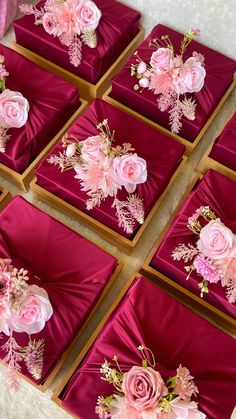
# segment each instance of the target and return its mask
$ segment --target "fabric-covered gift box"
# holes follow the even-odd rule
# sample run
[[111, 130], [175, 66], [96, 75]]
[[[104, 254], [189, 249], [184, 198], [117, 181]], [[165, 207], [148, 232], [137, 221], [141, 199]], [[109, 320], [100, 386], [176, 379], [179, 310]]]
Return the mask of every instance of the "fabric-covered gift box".
[[1, 187], [0, 188], [0, 210], [4, 208], [11, 198], [11, 196], [9, 192], [7, 192], [9, 191]]
[[[12, 259], [14, 266], [29, 270], [29, 283], [38, 285], [47, 291], [54, 313], [41, 332], [33, 335], [34, 339], [45, 339], [44, 361], [41, 379], [36, 380], [31, 377], [24, 364], [22, 363], [21, 373], [44, 391], [54, 376], [65, 357], [65, 353], [78, 335], [107, 290], [119, 269], [117, 259], [107, 253], [81, 236], [35, 207], [17, 195], [0, 214], [0, 258]], [[24, 333], [14, 333], [14, 337], [21, 346], [27, 345], [28, 335]], [[0, 356], [2, 360], [6, 354], [1, 347], [7, 339], [6, 335], [2, 333]]]
[[0, 5], [0, 39], [2, 38], [7, 30], [11, 24], [16, 15], [18, 7], [19, 0], [1, 0]]
[[11, 90], [20, 92], [28, 101], [30, 106], [27, 123], [21, 128], [10, 128], [7, 133], [11, 136], [6, 145], [6, 151], [0, 154], [1, 172], [5, 171], [3, 165], [16, 172], [21, 176], [34, 160], [50, 142], [53, 138], [79, 108], [81, 104], [77, 88], [38, 66], [14, 51], [0, 44], [0, 54], [6, 58], [4, 63], [9, 75], [6, 79], [6, 88]]
[[200, 291], [199, 284], [203, 278], [194, 271], [190, 273], [188, 280], [186, 280], [188, 274], [184, 267], [193, 263], [192, 259], [186, 263], [182, 260], [173, 260], [172, 253], [179, 244], [192, 245], [196, 245], [198, 238], [187, 226], [189, 218], [202, 206], [209, 206], [211, 210], [215, 212], [217, 218], [235, 234], [236, 232], [236, 220], [234, 208], [234, 198], [236, 191], [236, 183], [227, 177], [220, 173], [211, 169], [206, 172], [202, 179], [195, 180], [193, 184], [186, 193], [181, 203], [148, 257], [144, 265], [144, 271], [152, 275], [159, 275], [159, 272], [164, 275], [163, 282], [168, 284], [174, 293], [181, 289], [182, 295], [186, 293], [193, 300], [193, 304], [197, 299], [198, 305], [201, 304], [201, 310], [207, 311], [215, 321], [219, 321], [231, 330], [235, 332], [236, 320], [236, 304], [229, 302], [226, 296], [227, 289], [219, 282], [209, 284], [209, 292], [204, 294], [203, 298], [200, 299]]
[[[178, 135], [192, 143], [189, 147], [195, 146], [203, 133], [202, 130], [213, 114], [227, 90], [232, 85], [233, 75], [236, 69], [236, 62], [220, 53], [213, 50], [193, 40], [188, 47], [184, 55], [184, 59], [190, 57], [194, 51], [204, 55], [205, 59], [204, 64], [206, 75], [204, 85], [200, 92], [190, 94], [196, 103], [195, 120], [190, 120], [184, 117], [182, 119], [183, 126]], [[148, 63], [152, 54], [157, 49], [149, 43], [155, 38], [161, 47], [167, 46], [161, 36], [168, 35], [173, 45], [175, 54], [179, 52], [181, 42], [183, 38], [183, 35], [163, 25], [159, 24], [153, 28], [149, 35], [137, 50], [137, 55], [132, 56], [121, 71], [112, 79], [112, 88], [111, 93], [107, 96], [112, 98], [135, 111], [141, 115], [168, 129], [169, 129], [169, 111], [162, 112], [158, 109], [157, 102], [158, 95], [155, 95], [151, 90], [145, 89], [140, 94], [140, 90], [135, 90], [133, 85], [137, 82], [135, 77], [131, 77], [130, 70], [131, 64], [136, 64], [136, 60], [137, 56], [146, 63]]]
[[[147, 161], [147, 168], [148, 178], [146, 182], [138, 185], [135, 192], [143, 199], [145, 218], [148, 216], [159, 199], [171, 181], [173, 175], [180, 167], [181, 162], [184, 163], [183, 155], [185, 150], [184, 146], [174, 141], [169, 137], [138, 120], [99, 99], [95, 100], [84, 113], [77, 120], [68, 132], [80, 140], [84, 140], [90, 136], [98, 135], [97, 125], [105, 119], [108, 119], [108, 123], [111, 131], [115, 130], [114, 139], [114, 145], [122, 145], [123, 142], [130, 143], [136, 154]], [[103, 225], [101, 232], [106, 233], [106, 227], [109, 227], [109, 234], [116, 238], [117, 242], [122, 235], [124, 245], [132, 246], [132, 241], [137, 233], [140, 229], [140, 225], [136, 222], [133, 233], [127, 233], [121, 226], [119, 228], [116, 213], [116, 209], [111, 207], [113, 202], [113, 197], [108, 197], [102, 202], [100, 206], [96, 207], [91, 210], [86, 210], [86, 202], [88, 195], [82, 190], [79, 180], [74, 178], [75, 174], [75, 170], [66, 170], [62, 172], [57, 166], [49, 164], [47, 156], [38, 167], [36, 171], [37, 184], [31, 187], [43, 198], [42, 187], [51, 194], [44, 197], [52, 202], [52, 193], [54, 196], [54, 204], [60, 202], [55, 199], [55, 197], [62, 199], [60, 206], [66, 210], [65, 202], [78, 209], [91, 218]], [[123, 200], [127, 199], [128, 194], [124, 188], [118, 192], [118, 199]], [[59, 143], [53, 150], [50, 155], [58, 155], [62, 150], [62, 143]], [[82, 215], [74, 212], [74, 215]], [[86, 222], [86, 215], [84, 219]]]
[[[79, 86], [81, 94], [87, 99], [90, 93], [94, 98], [97, 94], [95, 90], [89, 87], [88, 82], [95, 86], [108, 70], [116, 61], [137, 35], [139, 30], [140, 13], [133, 9], [115, 0], [95, 0], [95, 4], [100, 10], [102, 15], [96, 30], [97, 38], [97, 44], [96, 48], [90, 48], [86, 45], [82, 45], [82, 62], [77, 68], [69, 62], [68, 47], [62, 45], [59, 39], [45, 32], [43, 25], [34, 25], [34, 16], [30, 15], [25, 16], [15, 22], [14, 27], [17, 44], [31, 51], [36, 54], [53, 63], [51, 67], [52, 72], [60, 69], [53, 66], [54, 64], [70, 72], [68, 74], [61, 72], [62, 77], [70, 77], [70, 73], [81, 79], [71, 78], [71, 80]], [[143, 38], [143, 30], [136, 42], [128, 52], [127, 58], [132, 53]], [[44, 5], [45, 1], [41, 0], [37, 6], [37, 9]], [[39, 63], [44, 65], [43, 60]]]
[[[95, 413], [95, 408], [98, 396], [105, 396], [114, 393], [114, 387], [101, 379], [100, 369], [105, 359], [114, 367], [113, 355], [117, 355], [122, 372], [129, 370], [134, 365], [140, 366], [143, 358], [137, 347], [141, 344], [152, 350], [157, 362], [157, 368], [164, 380], [173, 375], [180, 364], [188, 368], [199, 391], [197, 397], [199, 410], [204, 413], [208, 419], [229, 419], [235, 405], [235, 398], [236, 384], [234, 379], [236, 371], [234, 361], [235, 357], [236, 341], [182, 304], [142, 276], [137, 276], [122, 292], [100, 326], [94, 333], [90, 349], [86, 348], [73, 365], [70, 372], [54, 394], [53, 399], [72, 415], [81, 419], [94, 419], [98, 417]], [[221, 394], [228, 394], [222, 402]]]

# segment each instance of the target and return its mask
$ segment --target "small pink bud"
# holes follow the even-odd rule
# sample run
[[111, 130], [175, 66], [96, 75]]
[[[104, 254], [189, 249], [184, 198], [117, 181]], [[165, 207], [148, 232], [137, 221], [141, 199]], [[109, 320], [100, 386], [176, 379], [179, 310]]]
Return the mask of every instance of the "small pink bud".
[[143, 88], [147, 88], [149, 85], [149, 81], [148, 79], [143, 77], [143, 79], [142, 77], [139, 81], [139, 85]]
[[71, 157], [75, 154], [76, 150], [76, 148], [74, 144], [72, 143], [68, 145], [66, 149], [66, 155], [67, 157]]

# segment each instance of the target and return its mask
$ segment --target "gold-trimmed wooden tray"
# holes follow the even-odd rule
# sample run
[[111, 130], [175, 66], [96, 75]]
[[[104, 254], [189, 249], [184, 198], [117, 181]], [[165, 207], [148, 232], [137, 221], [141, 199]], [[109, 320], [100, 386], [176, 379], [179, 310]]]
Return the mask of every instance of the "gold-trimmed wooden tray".
[[128, 45], [125, 49], [116, 60], [96, 84], [93, 84], [53, 63], [37, 54], [23, 47], [15, 42], [11, 44], [12, 49], [49, 71], [66, 80], [77, 86], [79, 89], [81, 97], [89, 102], [90, 102], [97, 97], [101, 97], [110, 85], [112, 77], [121, 69], [127, 60], [133, 53], [138, 46], [144, 39], [144, 30], [141, 26], [137, 34]]
[[232, 117], [236, 110], [236, 108], [235, 108], [226, 122], [222, 130], [222, 128], [221, 127], [213, 143], [209, 147], [203, 156], [196, 170], [202, 173], [205, 173], [207, 169], [211, 168], [231, 178], [231, 179], [236, 181], [236, 171], [228, 167], [214, 159], [210, 157], [210, 154], [215, 143], [216, 138], [221, 134], [225, 127]]
[[147, 216], [144, 221], [135, 235], [133, 239], [129, 239], [123, 236], [82, 211], [53, 194], [37, 184], [37, 180], [35, 177], [32, 181], [30, 185], [31, 188], [38, 198], [43, 201], [50, 204], [54, 207], [75, 218], [83, 222], [110, 241], [114, 244], [129, 252], [133, 250], [141, 236], [151, 220], [154, 214], [162, 202], [165, 196], [171, 187], [177, 177], [182, 170], [186, 162], [187, 159], [184, 155], [178, 167], [172, 176], [168, 185]]
[[188, 141], [182, 137], [178, 135], [171, 133], [171, 131], [165, 128], [144, 116], [126, 106], [120, 102], [111, 97], [112, 87], [109, 87], [102, 97], [104, 101], [105, 101], [122, 110], [130, 114], [136, 118], [144, 122], [162, 132], [168, 135], [172, 138], [178, 141], [183, 144], [186, 148], [186, 155], [189, 156], [199, 143], [201, 139], [211, 124], [224, 103], [235, 87], [236, 85], [236, 79], [234, 79], [216, 107], [207, 121], [204, 125], [199, 133], [193, 142]]
[[140, 273], [148, 278], [148, 279], [155, 280], [159, 287], [165, 290], [192, 309], [218, 326], [228, 333], [236, 338], [236, 320], [212, 305], [199, 296], [197, 296], [173, 280], [152, 267], [150, 264], [162, 241], [170, 227], [174, 219], [188, 196], [195, 186], [202, 178], [204, 174], [198, 173], [191, 184], [190, 184], [180, 202], [167, 224], [162, 231], [157, 241], [149, 254], [145, 260], [140, 270]]
[[0, 164], [0, 175], [4, 178], [10, 181], [21, 189], [25, 192], [28, 190], [30, 182], [34, 176], [34, 171], [37, 166], [46, 154], [47, 155], [64, 134], [70, 127], [78, 117], [88, 106], [88, 102], [80, 98], [80, 106], [58, 133], [41, 152], [26, 169], [22, 174], [19, 173], [1, 163]]

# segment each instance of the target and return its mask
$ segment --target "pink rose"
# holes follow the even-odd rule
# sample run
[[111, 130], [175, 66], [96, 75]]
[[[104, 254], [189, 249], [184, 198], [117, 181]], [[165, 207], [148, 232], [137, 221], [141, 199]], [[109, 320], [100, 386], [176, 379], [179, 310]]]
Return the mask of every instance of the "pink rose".
[[30, 334], [38, 333], [43, 329], [47, 320], [49, 320], [53, 313], [53, 310], [46, 291], [42, 288], [35, 285], [30, 285], [27, 290], [25, 294], [20, 302], [22, 307], [20, 311], [13, 310], [10, 317], [7, 322], [9, 328], [16, 332], [24, 332]]
[[105, 143], [103, 144], [102, 140], [99, 134], [95, 136], [92, 136], [87, 138], [87, 139], [82, 142], [83, 145], [81, 151], [81, 155], [82, 159], [86, 162], [88, 162], [92, 160], [96, 160], [95, 161], [104, 159], [104, 154], [101, 149], [101, 148], [105, 146]]
[[162, 378], [160, 373], [149, 367], [146, 368], [137, 366], [133, 366], [127, 373], [124, 373], [123, 381], [122, 385], [122, 389], [125, 395], [125, 399], [128, 404], [139, 411], [142, 411], [146, 409], [151, 409], [156, 407], [159, 400], [164, 396], [168, 394], [168, 391]]
[[119, 185], [124, 186], [128, 193], [132, 193], [136, 190], [136, 185], [146, 182], [147, 178], [147, 168], [146, 161], [142, 158], [140, 158], [136, 153], [134, 154], [124, 155], [120, 157], [116, 157], [113, 161], [113, 176], [115, 180]]
[[166, 48], [159, 48], [158, 50], [153, 52], [150, 61], [150, 63], [152, 67], [161, 71], [165, 70], [169, 70], [173, 65], [172, 56], [170, 49]]
[[205, 76], [206, 76], [206, 72], [205, 68], [201, 65], [201, 62], [197, 61], [195, 57], [190, 57], [185, 62], [180, 70], [178, 80], [177, 79], [178, 87], [178, 91], [180, 94], [198, 92], [201, 90], [204, 84]]
[[204, 256], [211, 258], [214, 260], [222, 259], [236, 255], [236, 238], [232, 231], [223, 224], [219, 219], [212, 220], [204, 227], [203, 227], [200, 233], [200, 237], [197, 243], [197, 246], [200, 252], [204, 254]]
[[61, 34], [61, 30], [60, 32], [59, 29], [58, 22], [54, 14], [50, 13], [46, 13], [43, 15], [42, 22], [43, 26], [46, 32], [50, 34], [51, 35], [57, 36]]
[[[173, 413], [172, 411], [169, 416], [167, 414], [166, 419], [172, 418], [179, 419], [205, 419], [206, 415], [200, 411], [198, 409], [197, 403], [193, 401], [185, 401], [180, 399], [180, 397], [176, 397], [171, 403], [171, 408], [173, 409]], [[173, 415], [174, 412], [174, 417]]]
[[99, 23], [99, 21], [101, 17], [101, 13], [100, 11], [94, 2], [90, 0], [81, 0], [79, 4], [76, 8], [76, 14], [77, 20], [82, 29], [82, 32], [90, 31], [96, 29]]
[[19, 128], [23, 126], [26, 122], [28, 118], [29, 104], [27, 100], [21, 93], [12, 91], [6, 88], [0, 95], [0, 126], [5, 129], [12, 128]]

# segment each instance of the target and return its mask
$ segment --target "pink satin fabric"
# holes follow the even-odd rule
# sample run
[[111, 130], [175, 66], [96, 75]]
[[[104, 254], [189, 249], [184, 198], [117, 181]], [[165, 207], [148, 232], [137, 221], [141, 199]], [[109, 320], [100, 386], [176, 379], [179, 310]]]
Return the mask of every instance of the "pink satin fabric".
[[94, 412], [98, 395], [105, 396], [114, 393], [114, 387], [101, 379], [100, 368], [105, 358], [113, 365], [112, 359], [114, 355], [118, 356], [122, 371], [127, 371], [134, 365], [141, 365], [142, 359], [141, 353], [137, 350], [137, 346], [143, 344], [152, 350], [158, 363], [157, 367], [165, 380], [176, 373], [176, 368], [181, 364], [191, 371], [199, 391], [198, 399], [199, 409], [207, 415], [207, 419], [229, 419], [235, 404], [236, 384], [235, 378], [236, 372], [235, 356], [236, 346], [236, 341], [193, 312], [143, 277], [138, 277], [131, 286], [121, 302], [109, 318], [82, 364], [76, 371], [60, 395], [63, 407], [67, 409], [70, 413], [78, 416], [82, 419], [95, 419], [99, 417]]
[[[82, 62], [79, 67], [75, 67], [70, 63], [68, 53], [68, 48], [62, 45], [58, 38], [52, 36], [46, 33], [42, 25], [35, 25], [33, 15], [25, 16], [14, 23], [14, 28], [17, 42], [27, 48], [58, 65], [94, 84], [100, 79], [131, 41], [138, 32], [140, 17], [140, 13], [129, 7], [114, 0], [93, 0], [97, 6], [101, 11], [102, 16], [96, 31], [97, 35], [97, 47], [92, 49], [85, 45], [82, 46]], [[44, 5], [44, 0], [39, 2], [38, 7]]]
[[209, 156], [213, 159], [235, 171], [236, 171], [236, 111], [232, 117], [229, 121], [224, 128], [222, 132], [216, 139]]
[[[174, 220], [151, 262], [152, 266], [160, 271], [185, 288], [192, 292], [196, 295], [200, 296], [200, 290], [198, 285], [202, 278], [195, 273], [191, 274], [190, 278], [186, 281], [186, 272], [183, 267], [187, 264], [182, 261], [174, 261], [171, 256], [172, 252], [178, 244], [183, 243], [187, 244], [189, 243], [196, 244], [197, 237], [187, 228], [187, 222], [189, 217], [202, 205], [209, 205], [210, 207], [227, 227], [228, 227], [236, 234], [236, 220], [235, 205], [236, 183], [225, 176], [213, 170], [208, 170], [206, 174], [189, 195]], [[226, 288], [223, 288], [220, 283], [215, 284], [209, 284], [209, 293], [204, 295], [204, 300], [208, 302], [230, 316], [236, 319], [236, 304], [230, 304], [226, 297]]]
[[[206, 76], [204, 86], [200, 92], [189, 96], [195, 99], [197, 105], [196, 112], [196, 117], [194, 121], [190, 121], [185, 118], [182, 119], [183, 126], [179, 134], [192, 143], [212, 113], [229, 86], [233, 79], [233, 75], [236, 70], [236, 61], [229, 58], [193, 40], [185, 52], [185, 59], [191, 56], [193, 51], [197, 51], [205, 56], [205, 62]], [[131, 77], [130, 72], [130, 67], [131, 63], [136, 63], [136, 57], [133, 55], [129, 60], [121, 71], [113, 79], [111, 96], [120, 102], [157, 123], [169, 129], [169, 113], [159, 111], [157, 104], [157, 96], [151, 91], [145, 88], [141, 95], [139, 91], [135, 91], [133, 87], [137, 80], [135, 77]], [[151, 32], [144, 42], [140, 46], [137, 50], [140, 58], [147, 63], [150, 61], [151, 54], [156, 48], [148, 45], [155, 37], [161, 46], [165, 46], [164, 42], [161, 38], [161, 36], [168, 34], [171, 41], [174, 47], [175, 53], [178, 53], [183, 35], [159, 23]]]
[[22, 173], [43, 149], [54, 137], [80, 105], [79, 93], [76, 87], [33, 63], [16, 52], [0, 44], [0, 54], [5, 56], [5, 65], [9, 75], [6, 80], [6, 87], [14, 91], [18, 91], [26, 97], [29, 102], [30, 109], [27, 123], [21, 128], [13, 128], [8, 130], [8, 134], [11, 135], [11, 139], [7, 142], [5, 153], [0, 153], [0, 162], [19, 173]]
[[[45, 339], [44, 365], [41, 379], [36, 381], [37, 384], [43, 383], [47, 378], [64, 352], [78, 333], [95, 305], [105, 286], [116, 268], [117, 263], [116, 259], [81, 236], [35, 207], [17, 195], [0, 214], [0, 258], [11, 258], [15, 265], [29, 270], [30, 282], [44, 288], [48, 294], [54, 311], [53, 315], [40, 333], [31, 336], [35, 339]], [[28, 335], [24, 333], [15, 333], [16, 340], [21, 345], [26, 345], [28, 341]], [[22, 373], [29, 378], [34, 381], [27, 371], [22, 363]], [[4, 359], [5, 353], [0, 348], [0, 358]], [[3, 338], [0, 342], [0, 347], [6, 340], [6, 336], [2, 334]]]
[[[114, 145], [126, 142], [130, 142], [139, 156], [147, 160], [148, 180], [143, 184], [138, 185], [136, 191], [143, 200], [146, 217], [153, 206], [167, 186], [174, 172], [178, 166], [184, 153], [185, 147], [172, 139], [100, 99], [96, 99], [84, 113], [77, 120], [69, 131], [73, 135], [80, 140], [83, 140], [98, 133], [96, 126], [100, 122], [107, 118], [111, 130], [115, 130], [115, 138]], [[122, 235], [131, 239], [133, 235], [126, 233], [118, 225], [115, 209], [111, 207], [114, 198], [109, 197], [101, 203], [100, 207], [94, 209], [90, 211], [86, 210], [86, 202], [88, 195], [81, 190], [79, 181], [73, 177], [76, 175], [75, 170], [69, 170], [61, 172], [59, 168], [48, 163], [48, 155], [38, 167], [36, 171], [37, 183], [44, 188], [114, 230]], [[126, 200], [128, 195], [126, 191], [123, 190], [118, 192], [118, 199]], [[58, 154], [62, 149], [62, 145], [60, 142], [50, 154]], [[141, 226], [136, 222], [134, 235]]]
[[16, 15], [18, 7], [19, 0], [1, 0], [0, 3], [0, 39], [2, 38], [11, 24]]

